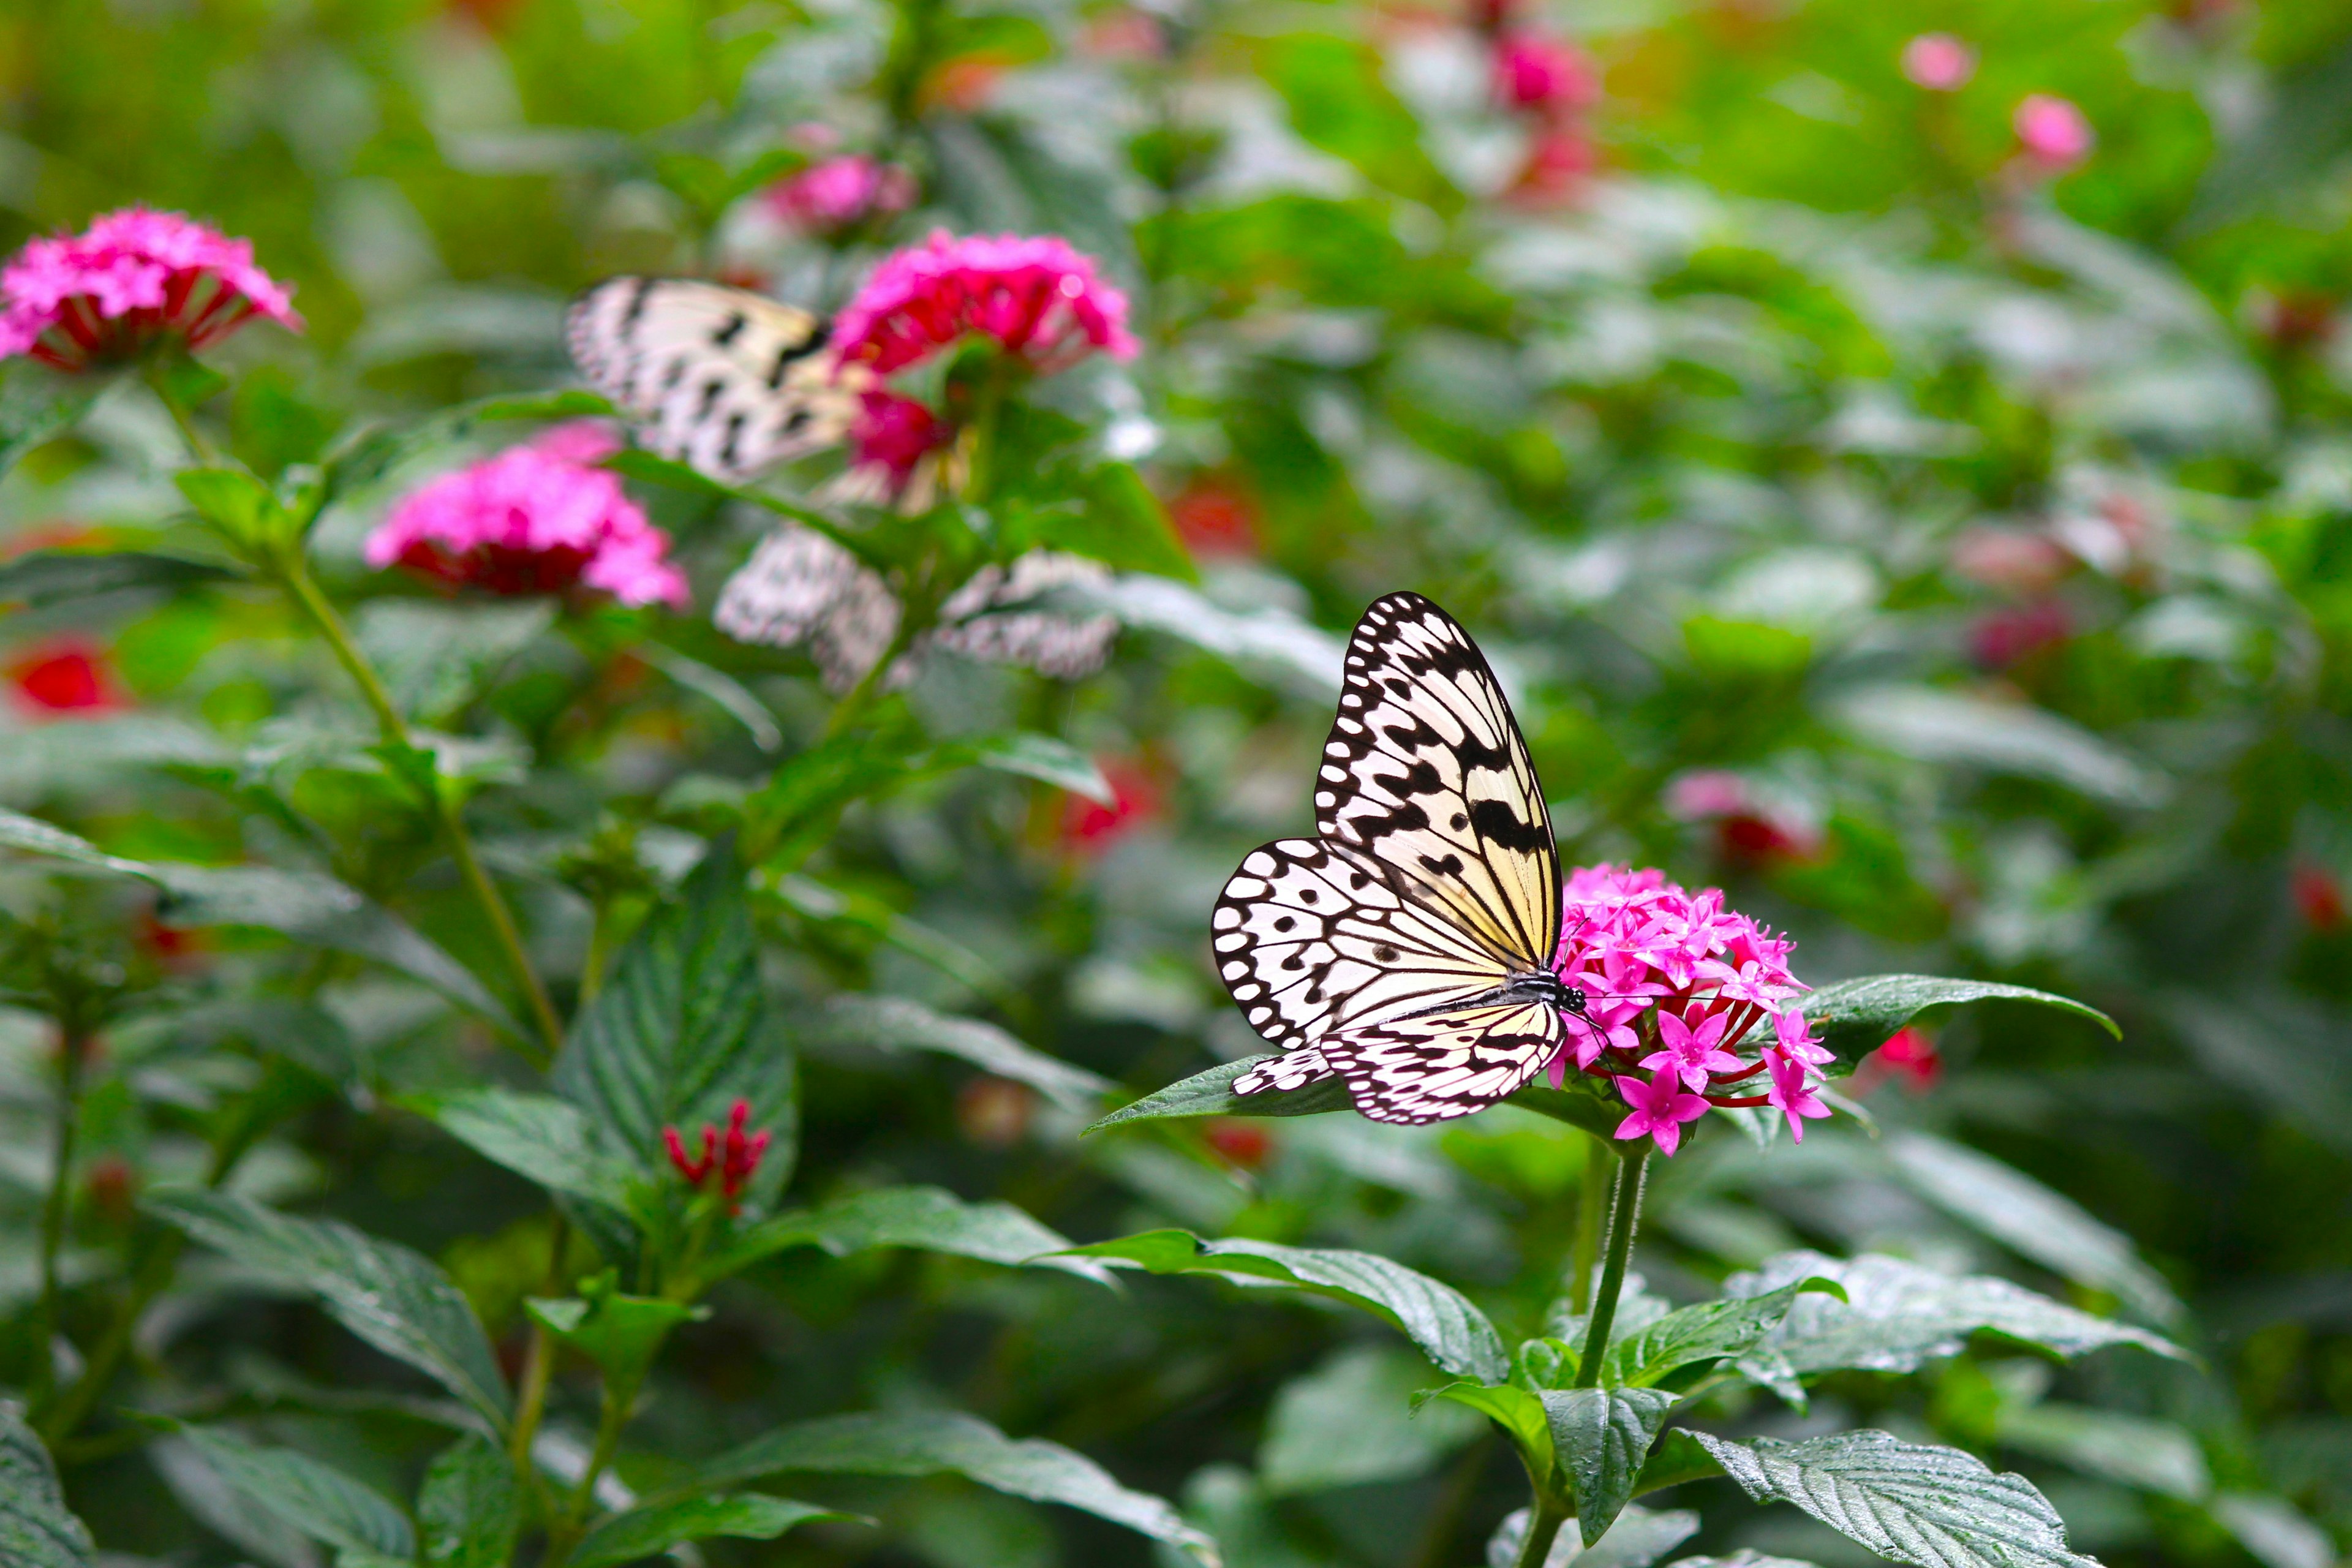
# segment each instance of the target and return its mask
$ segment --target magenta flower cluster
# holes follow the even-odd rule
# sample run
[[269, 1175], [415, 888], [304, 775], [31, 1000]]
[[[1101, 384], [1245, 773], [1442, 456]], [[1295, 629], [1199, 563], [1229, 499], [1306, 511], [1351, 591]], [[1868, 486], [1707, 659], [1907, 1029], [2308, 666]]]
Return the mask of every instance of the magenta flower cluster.
[[378, 569], [397, 563], [439, 582], [510, 595], [563, 592], [576, 584], [604, 590], [628, 605], [665, 602], [682, 608], [689, 598], [686, 579], [666, 558], [668, 539], [625, 494], [616, 475], [594, 465], [619, 448], [616, 440], [593, 422], [561, 426], [534, 441], [432, 480], [401, 500], [365, 542], [365, 559]]
[[[1560, 1085], [1569, 1068], [1612, 1081], [1630, 1110], [1614, 1135], [1623, 1141], [1648, 1136], [1669, 1156], [1679, 1145], [1682, 1127], [1715, 1106], [1769, 1106], [1786, 1115], [1792, 1135], [1801, 1142], [1803, 1121], [1830, 1114], [1813, 1089], [1812, 1069], [1834, 1058], [1811, 1036], [1798, 1002], [1806, 988], [1787, 967], [1792, 943], [1727, 907], [1719, 889], [1689, 892], [1656, 872], [1605, 865], [1574, 870], [1565, 886], [1563, 931], [1554, 964], [1566, 982], [1587, 995], [1585, 1020], [1570, 1019], [1570, 1043], [1550, 1067], [1552, 1082]], [[1750, 1058], [1740, 1055], [1751, 1029], [1769, 1019], [1773, 1036]]]
[[1122, 360], [1132, 357], [1139, 347], [1126, 328], [1127, 300], [1121, 291], [1097, 275], [1094, 262], [1057, 237], [981, 236], [956, 237], [940, 229], [922, 245], [896, 252], [881, 263], [836, 320], [835, 337], [840, 360], [887, 375], [916, 363], [971, 336], [985, 338], [1042, 374], [1063, 370], [1097, 350]]
[[915, 178], [906, 170], [855, 153], [821, 161], [769, 187], [764, 198], [776, 216], [799, 228], [823, 234], [838, 234], [878, 216], [905, 211], [919, 195]]
[[0, 272], [0, 358], [26, 355], [66, 371], [133, 357], [158, 342], [175, 338], [193, 351], [215, 342], [257, 314], [299, 331], [303, 321], [291, 307], [289, 291], [255, 266], [250, 241], [232, 238], [182, 215], [132, 206], [100, 216], [81, 235], [33, 239]]

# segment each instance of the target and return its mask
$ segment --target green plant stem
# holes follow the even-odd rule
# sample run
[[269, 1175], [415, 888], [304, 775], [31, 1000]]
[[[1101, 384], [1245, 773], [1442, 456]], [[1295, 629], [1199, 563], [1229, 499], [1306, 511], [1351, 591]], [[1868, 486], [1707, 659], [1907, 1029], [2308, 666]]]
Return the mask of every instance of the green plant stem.
[[[551, 1063], [562, 1040], [562, 1025], [523, 947], [520, 931], [504, 899], [480, 862], [457, 801], [436, 784], [430, 792], [436, 816], [460, 875], [490, 926], [511, 977], [523, 994], [541, 1037], [533, 1064], [543, 1068]], [[407, 724], [335, 610], [317, 585], [299, 554], [290, 550], [278, 565], [280, 578], [291, 596], [327, 642], [333, 656], [360, 689], [387, 743], [405, 749], [415, 749]]]
[[1580, 1316], [1591, 1311], [1594, 1273], [1601, 1251], [1601, 1235], [1607, 1222], [1607, 1193], [1617, 1164], [1614, 1152], [1603, 1140], [1589, 1135], [1586, 1167], [1579, 1187], [1579, 1215], [1573, 1247], [1570, 1298], [1572, 1310]]
[[1517, 1568], [1541, 1568], [1549, 1557], [1551, 1547], [1562, 1524], [1569, 1516], [1567, 1510], [1538, 1489], [1531, 1511], [1528, 1530], [1517, 1560]]
[[1596, 1296], [1588, 1321], [1584, 1347], [1575, 1387], [1597, 1387], [1637, 1225], [1651, 1144], [1641, 1141], [1621, 1156], [1614, 1188], [1608, 1247]]
[[635, 1388], [622, 1390], [607, 1380], [604, 1386], [598, 1427], [592, 1453], [561, 1519], [550, 1529], [547, 1546], [538, 1568], [562, 1568], [585, 1531], [584, 1524], [593, 1503], [595, 1484], [614, 1457], [635, 1398]]
[[[549, 1328], [533, 1318], [520, 1380], [516, 1416], [509, 1442], [509, 1454], [517, 1477], [545, 1511], [545, 1493], [532, 1453], [544, 1414], [557, 1352], [556, 1342]], [[568, 1223], [562, 1208], [551, 1210], [549, 1258], [543, 1290], [548, 1297], [557, 1296], [564, 1288], [564, 1259], [568, 1244]]]
[[899, 626], [879, 659], [835, 707], [827, 722], [824, 738], [831, 739], [846, 731], [879, 695], [890, 668], [909, 649], [929, 624], [930, 616], [916, 616], [913, 605], [902, 605]]
[[193, 415], [172, 389], [162, 361], [151, 359], [144, 367], [143, 377], [170, 416], [194, 460], [201, 465], [209, 466], [216, 460], [213, 450], [194, 422]]
[[71, 1205], [73, 1158], [78, 1139], [82, 1068], [91, 1043], [86, 1035], [70, 1025], [61, 1025], [56, 1102], [53, 1121], [53, 1163], [40, 1215], [39, 1246], [40, 1302], [33, 1349], [36, 1357], [27, 1380], [28, 1404], [37, 1411], [46, 1405], [55, 1386], [53, 1342], [62, 1319], [61, 1286], [58, 1267]]

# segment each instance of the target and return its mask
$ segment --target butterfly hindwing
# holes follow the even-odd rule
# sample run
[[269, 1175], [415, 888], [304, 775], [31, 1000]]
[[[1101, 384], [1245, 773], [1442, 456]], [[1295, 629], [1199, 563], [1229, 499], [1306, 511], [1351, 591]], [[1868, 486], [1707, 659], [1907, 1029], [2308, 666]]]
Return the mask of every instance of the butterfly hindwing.
[[622, 277], [596, 285], [576, 300], [566, 321], [572, 356], [594, 388], [643, 424], [642, 437], [648, 448], [717, 478], [741, 480], [771, 466], [841, 442], [857, 411], [863, 374], [841, 371], [826, 349], [827, 324], [811, 313], [744, 290], [689, 279]]
[[1317, 1047], [1328, 1068], [1345, 1079], [1358, 1110], [1371, 1121], [1419, 1124], [1469, 1114], [1510, 1095], [1530, 1080], [1561, 1049], [1566, 1031], [1559, 1011], [1543, 1003], [1510, 1002], [1342, 1029], [1325, 1036]]
[[1253, 850], [1228, 881], [1213, 915], [1212, 945], [1219, 973], [1253, 1028], [1277, 1047], [1308, 1044], [1329, 1029], [1480, 994], [1507, 977], [1497, 961], [1437, 913], [1405, 894], [1394, 871], [1356, 850], [1321, 839], [1285, 839]]
[[1402, 871], [1432, 894], [1469, 933], [1520, 971], [1549, 964], [1559, 938], [1561, 907], [1556, 848], [1543, 795], [1507, 699], [1475, 644], [1453, 618], [1418, 594], [1396, 593], [1374, 602], [1360, 622], [1348, 648], [1340, 705], [1318, 769], [1315, 797], [1318, 832], [1325, 840], [1359, 849]]

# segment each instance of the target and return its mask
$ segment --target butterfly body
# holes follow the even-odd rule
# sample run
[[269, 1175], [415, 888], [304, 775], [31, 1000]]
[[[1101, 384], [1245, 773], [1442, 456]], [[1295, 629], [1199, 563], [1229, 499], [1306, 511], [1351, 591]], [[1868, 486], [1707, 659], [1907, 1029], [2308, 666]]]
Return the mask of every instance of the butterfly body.
[[1551, 968], [1562, 921], [1558, 857], [1543, 795], [1507, 700], [1474, 641], [1448, 615], [1420, 595], [1388, 595], [1368, 608], [1349, 643], [1339, 710], [1317, 773], [1317, 837], [1278, 840], [1253, 851], [1227, 884], [1213, 917], [1212, 942], [1221, 975], [1252, 1026], [1286, 1054], [1255, 1065], [1233, 1084], [1243, 1096], [1341, 1076], [1360, 1112], [1375, 1120], [1416, 1123], [1470, 1113], [1528, 1082], [1566, 1045], [1566, 1016], [1581, 1016], [1585, 999]]

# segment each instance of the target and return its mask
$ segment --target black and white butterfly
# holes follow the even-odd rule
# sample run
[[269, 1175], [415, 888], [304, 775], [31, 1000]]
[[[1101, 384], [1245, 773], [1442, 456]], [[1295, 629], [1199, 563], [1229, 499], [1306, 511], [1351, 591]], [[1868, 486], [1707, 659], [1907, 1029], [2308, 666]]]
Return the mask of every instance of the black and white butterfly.
[[1335, 1074], [1345, 1080], [1358, 1110], [1372, 1120], [1415, 1124], [1467, 1114], [1510, 1095], [1549, 1062], [1566, 1042], [1565, 1014], [1581, 1015], [1586, 999], [1552, 970], [1563, 909], [1557, 852], [1545, 799], [1508, 702], [1478, 647], [1452, 616], [1417, 594], [1395, 593], [1373, 602], [1357, 626], [1346, 654], [1344, 685], [1316, 784], [1317, 837], [1276, 840], [1250, 853], [1226, 885], [1213, 915], [1213, 948], [1221, 976], [1253, 1027], [1286, 1052], [1234, 1080], [1236, 1095], [1292, 1089]]
[[747, 479], [772, 466], [836, 445], [845, 437], [870, 378], [863, 366], [840, 364], [828, 348], [828, 322], [807, 311], [746, 290], [685, 279], [617, 277], [593, 287], [574, 300], [566, 321], [570, 354], [593, 387], [642, 424], [641, 436], [649, 449], [724, 480]]

